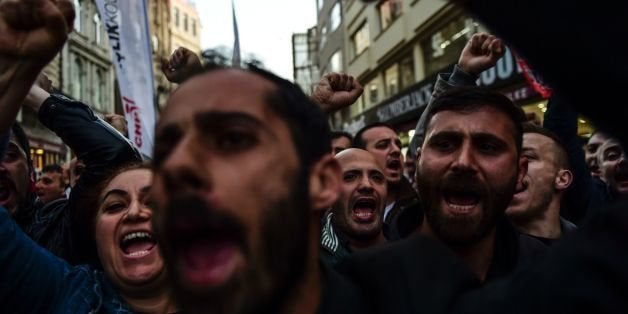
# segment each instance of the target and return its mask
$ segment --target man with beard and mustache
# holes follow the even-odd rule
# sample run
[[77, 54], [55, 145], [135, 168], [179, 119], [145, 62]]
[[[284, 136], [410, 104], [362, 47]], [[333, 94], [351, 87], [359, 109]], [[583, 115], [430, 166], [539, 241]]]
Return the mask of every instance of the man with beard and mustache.
[[187, 80], [171, 96], [156, 129], [154, 198], [158, 209], [155, 222], [177, 304], [187, 313], [350, 313], [363, 311], [353, 294], [353, 288], [318, 260], [322, 212], [337, 200], [340, 187], [340, 168], [331, 153], [329, 128], [324, 113], [295, 85], [261, 69], [234, 69], [215, 67]]
[[404, 177], [403, 158], [401, 154], [401, 142], [393, 127], [385, 123], [378, 122], [367, 125], [358, 131], [353, 140], [352, 146], [373, 153], [379, 165], [384, 171], [388, 183], [386, 205], [382, 218], [385, 226], [384, 232], [388, 240], [396, 240], [407, 236], [416, 230], [420, 223], [422, 214], [417, 195], [409, 181]]
[[561, 202], [573, 179], [573, 175], [569, 169], [569, 163], [566, 149], [558, 137], [547, 129], [526, 122], [523, 127], [523, 147], [522, 154], [528, 161], [528, 169], [523, 181], [523, 188], [515, 194], [506, 212], [518, 231], [534, 237], [547, 245], [551, 245], [566, 233], [576, 230], [576, 226], [560, 216]]
[[425, 220], [421, 230], [422, 234], [436, 238], [445, 244], [462, 259], [477, 277], [484, 282], [508, 275], [521, 265], [544, 252], [544, 245], [528, 236], [517, 234], [505, 218], [504, 213], [517, 187], [521, 188], [522, 181], [527, 169], [527, 160], [521, 156], [523, 112], [503, 95], [480, 87], [460, 87], [443, 92], [433, 102], [427, 114], [424, 143], [419, 153], [417, 168], [417, 178], [418, 190], [425, 213]]
[[363, 250], [385, 242], [386, 240], [382, 232], [382, 216], [386, 198], [386, 177], [372, 154], [364, 150], [354, 148], [350, 148], [339, 153], [335, 157], [340, 165], [342, 173], [342, 191], [339, 199], [332, 207], [324, 217], [321, 240], [321, 258], [331, 264], [336, 264], [353, 252]]

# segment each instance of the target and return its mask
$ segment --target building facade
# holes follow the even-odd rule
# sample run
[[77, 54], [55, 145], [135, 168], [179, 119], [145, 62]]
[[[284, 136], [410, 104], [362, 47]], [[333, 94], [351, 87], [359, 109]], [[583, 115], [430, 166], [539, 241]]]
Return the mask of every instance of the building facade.
[[319, 42], [317, 32], [317, 27], [314, 26], [304, 33], [293, 34], [292, 38], [293, 56], [293, 66], [294, 82], [302, 88], [306, 94], [311, 95], [313, 89], [319, 80], [320, 76], [318, 66], [318, 46]]
[[[111, 113], [123, 114], [116, 78], [115, 67], [112, 61], [110, 46], [104, 24], [100, 17], [95, 0], [73, 0], [76, 14], [74, 28], [60, 54], [45, 68], [44, 72], [52, 82], [53, 88], [63, 94], [86, 103], [99, 115]], [[148, 0], [148, 12], [152, 46], [156, 93], [156, 103], [164, 105], [172, 87], [160, 70], [160, 58], [169, 56], [173, 50], [171, 40], [171, 2], [167, 0]], [[56, 135], [39, 123], [35, 113], [25, 108], [19, 115], [18, 120], [24, 128], [29, 138], [35, 169], [39, 169], [48, 164], [57, 163], [61, 164], [69, 160], [71, 156], [70, 151]]]
[[189, 0], [169, 0], [171, 19], [170, 18], [171, 40], [170, 53], [180, 47], [185, 47], [198, 54], [201, 52], [200, 36], [201, 32], [201, 26], [197, 10], [194, 4]]
[[148, 0], [148, 7], [149, 27], [151, 35], [152, 56], [153, 66], [153, 71], [155, 78], [155, 102], [159, 108], [164, 106], [173, 87], [163, 74], [161, 70], [161, 59], [169, 57], [172, 51], [171, 34], [171, 15], [170, 13], [171, 9], [170, 0]]
[[[407, 143], [413, 133], [415, 125], [428, 102], [438, 73], [450, 71], [457, 62], [461, 51], [470, 37], [475, 33], [484, 29], [481, 25], [449, 2], [438, 0], [385, 0], [366, 5], [359, 0], [318, 0], [320, 14], [328, 14], [325, 8], [337, 5], [341, 7], [344, 27], [343, 54], [346, 66], [341, 70], [356, 77], [364, 85], [364, 92], [360, 99], [350, 107], [333, 114], [330, 120], [333, 127], [354, 133], [365, 125], [376, 122], [390, 123], [399, 133], [402, 142]], [[527, 82], [513, 52], [509, 50], [496, 66], [482, 73], [478, 81], [480, 85], [500, 91], [522, 107], [531, 120], [541, 121], [547, 100], [543, 99]], [[321, 48], [319, 52], [319, 60], [321, 64], [331, 63], [330, 52]], [[581, 120], [581, 135], [590, 132], [590, 127], [585, 120]], [[319, 22], [326, 19], [319, 17]]]

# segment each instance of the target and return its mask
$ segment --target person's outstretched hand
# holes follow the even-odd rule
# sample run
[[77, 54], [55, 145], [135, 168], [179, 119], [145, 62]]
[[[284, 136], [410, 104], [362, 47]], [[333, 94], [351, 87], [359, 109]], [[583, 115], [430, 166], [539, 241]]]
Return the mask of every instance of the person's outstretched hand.
[[325, 112], [330, 113], [349, 106], [356, 102], [363, 92], [363, 88], [359, 82], [352, 76], [341, 73], [329, 73], [322, 78], [317, 85], [311, 97], [311, 99], [321, 107]]

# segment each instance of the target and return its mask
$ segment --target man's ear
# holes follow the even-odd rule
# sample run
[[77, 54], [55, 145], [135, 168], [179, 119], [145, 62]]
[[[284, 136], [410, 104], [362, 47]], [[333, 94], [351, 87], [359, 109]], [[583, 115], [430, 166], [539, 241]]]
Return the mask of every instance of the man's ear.
[[323, 210], [328, 208], [338, 200], [341, 190], [341, 168], [337, 161], [331, 154], [327, 154], [316, 162], [311, 169], [309, 180], [309, 191], [311, 206], [313, 210]]
[[523, 183], [523, 179], [527, 173], [528, 169], [528, 160], [525, 156], [521, 156], [519, 157], [518, 168], [518, 175], [517, 179], [516, 190], [514, 191], [520, 191], [524, 189]]
[[566, 169], [563, 169], [559, 170], [555, 179], [555, 183], [554, 185], [555, 189], [559, 191], [563, 191], [567, 189], [571, 184], [573, 180], [573, 175], [571, 171]]

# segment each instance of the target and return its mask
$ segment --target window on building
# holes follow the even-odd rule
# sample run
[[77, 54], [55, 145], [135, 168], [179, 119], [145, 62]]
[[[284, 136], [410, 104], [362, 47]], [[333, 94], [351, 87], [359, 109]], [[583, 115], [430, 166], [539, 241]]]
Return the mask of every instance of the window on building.
[[400, 89], [404, 89], [415, 83], [414, 63], [412, 55], [403, 58], [400, 64]]
[[421, 41], [421, 46], [423, 53], [425, 68], [425, 75], [427, 76], [437, 72], [457, 61], [460, 53], [473, 33], [477, 30], [477, 25], [472, 19], [460, 16], [439, 29], [430, 36]]
[[340, 7], [340, 3], [336, 2], [333, 7], [331, 12], [330, 19], [330, 32], [334, 32], [339, 26], [342, 20]]
[[332, 72], [339, 72], [343, 70], [342, 58], [342, 54], [340, 50], [339, 50], [334, 53], [330, 59], [329, 67], [329, 71]]
[[368, 23], [364, 22], [360, 27], [353, 35], [351, 38], [352, 43], [353, 55], [354, 57], [357, 56], [369, 46], [370, 42], [370, 38], [369, 34]]
[[101, 44], [101, 23], [100, 18], [98, 13], [95, 13], [93, 17], [94, 27], [94, 38], [97, 44]]
[[317, 8], [319, 12], [322, 8], [324, 0], [317, 0]]
[[327, 27], [325, 24], [321, 29], [320, 35], [321, 33], [320, 41], [320, 45], [321, 49], [324, 48], [326, 42], [327, 32]]
[[74, 30], [78, 32], [82, 31], [81, 30], [82, 18], [81, 20], [82, 12], [82, 5], [81, 0], [74, 0], [75, 17], [74, 22]]
[[387, 69], [385, 71], [384, 76], [385, 74], [385, 79], [387, 96], [392, 96], [396, 94], [399, 90], [399, 68], [398, 64], [395, 63]]
[[367, 108], [369, 108], [377, 104], [379, 100], [379, 85], [376, 77], [375, 79], [371, 80], [367, 85], [367, 90], [368, 96], [366, 100]]
[[188, 30], [188, 16], [185, 12], [183, 16], [184, 17], [183, 22], [184, 31], [187, 32]]
[[191, 21], [192, 35], [195, 36], [197, 35], [196, 24], [196, 20], [192, 19]]
[[386, 0], [381, 2], [378, 6], [378, 10], [379, 12], [381, 29], [383, 30], [387, 28], [394, 21], [401, 15], [402, 8], [402, 4], [401, 0]]
[[175, 7], [174, 10], [174, 15], [175, 27], [179, 27], [180, 23], [180, 14], [179, 9]]
[[83, 64], [79, 57], [75, 57], [73, 62], [72, 73], [72, 80], [73, 82], [71, 86], [72, 94], [72, 98], [79, 100], [84, 100], [84, 90], [85, 76], [84, 74], [85, 72]]
[[104, 111], [104, 105], [105, 103], [104, 98], [105, 82], [103, 72], [99, 69], [97, 69], [95, 74], [94, 81], [94, 103], [96, 107], [97, 108]]

